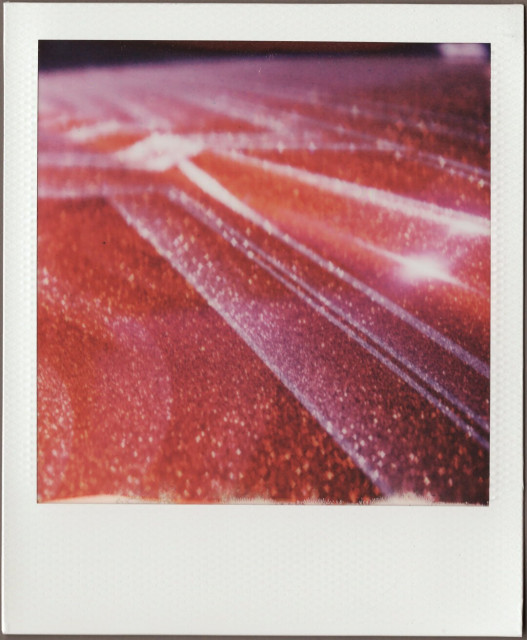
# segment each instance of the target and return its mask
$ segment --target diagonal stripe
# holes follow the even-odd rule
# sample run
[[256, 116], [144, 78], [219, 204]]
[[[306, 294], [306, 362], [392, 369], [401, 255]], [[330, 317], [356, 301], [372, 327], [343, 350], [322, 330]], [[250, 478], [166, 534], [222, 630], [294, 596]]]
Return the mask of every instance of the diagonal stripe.
[[186, 176], [206, 193], [238, 214], [259, 226], [272, 235], [310, 259], [317, 264], [330, 272], [360, 291], [421, 333], [451, 353], [455, 355], [463, 362], [488, 379], [490, 374], [488, 365], [472, 354], [402, 308], [398, 305], [345, 271], [335, 266], [332, 262], [321, 257], [315, 252], [284, 233], [257, 212], [237, 198], [218, 182], [208, 174], [189, 161], [184, 161], [177, 166]]
[[[176, 194], [172, 191], [167, 195], [173, 202], [182, 204], [191, 215], [227, 240], [230, 244], [260, 266], [352, 338], [421, 394], [425, 398], [431, 402], [481, 445], [488, 449], [488, 442], [463, 420], [461, 420], [442, 402], [433, 397], [419, 382], [411, 378], [400, 366], [404, 367], [441, 396], [445, 402], [452, 404], [455, 408], [479, 425], [484, 432], [488, 433], [489, 429], [488, 423], [482, 419], [467, 406], [433, 379], [424, 371], [388, 345], [385, 341], [333, 303], [283, 264], [233, 228], [221, 218], [209, 210], [205, 211], [201, 205], [182, 192]], [[379, 348], [373, 348], [361, 337], [360, 333], [370, 339]], [[381, 351], [398, 361], [399, 366], [394, 365]]]
[[252, 157], [232, 151], [228, 156], [241, 163], [283, 176], [295, 179], [303, 183], [334, 194], [362, 202], [372, 204], [409, 217], [414, 217], [447, 227], [448, 231], [453, 234], [469, 234], [490, 236], [490, 221], [478, 216], [407, 197], [373, 187], [368, 187], [298, 168]]

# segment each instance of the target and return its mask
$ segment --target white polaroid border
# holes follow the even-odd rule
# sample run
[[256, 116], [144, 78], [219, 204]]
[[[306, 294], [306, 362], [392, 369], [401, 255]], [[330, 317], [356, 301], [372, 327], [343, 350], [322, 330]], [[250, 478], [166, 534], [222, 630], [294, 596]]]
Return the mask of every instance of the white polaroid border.
[[[4, 370], [2, 615], [5, 633], [46, 634], [460, 635], [521, 636], [522, 556], [522, 469], [523, 5], [63, 4], [5, 4]], [[37, 196], [37, 45], [39, 39], [105, 39], [458, 42], [491, 42], [492, 136], [491, 490], [489, 507], [442, 506], [408, 507], [105, 505], [39, 505], [36, 501], [36, 235]]]

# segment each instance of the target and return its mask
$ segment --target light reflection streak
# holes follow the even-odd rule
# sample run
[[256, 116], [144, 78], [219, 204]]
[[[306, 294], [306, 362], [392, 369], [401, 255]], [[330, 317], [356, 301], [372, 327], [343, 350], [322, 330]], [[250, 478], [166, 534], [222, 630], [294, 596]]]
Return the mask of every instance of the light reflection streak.
[[454, 354], [466, 364], [488, 379], [490, 373], [488, 365], [466, 350], [395, 303], [330, 261], [325, 259], [311, 249], [280, 230], [257, 212], [237, 198], [213, 178], [190, 161], [184, 161], [177, 166], [183, 173], [206, 193], [229, 208], [236, 213], [256, 224], [268, 232], [315, 262], [355, 288], [369, 296], [373, 301], [379, 304], [448, 351]]

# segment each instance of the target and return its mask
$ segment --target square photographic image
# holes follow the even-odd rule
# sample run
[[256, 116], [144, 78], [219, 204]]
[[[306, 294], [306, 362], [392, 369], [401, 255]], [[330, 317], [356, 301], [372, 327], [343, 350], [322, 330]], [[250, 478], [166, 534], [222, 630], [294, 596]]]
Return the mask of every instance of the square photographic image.
[[297, 505], [442, 504], [489, 504], [491, 235], [490, 210], [490, 44], [414, 43], [40, 40], [38, 55], [37, 355], [37, 502], [79, 502], [199, 504], [293, 504]]

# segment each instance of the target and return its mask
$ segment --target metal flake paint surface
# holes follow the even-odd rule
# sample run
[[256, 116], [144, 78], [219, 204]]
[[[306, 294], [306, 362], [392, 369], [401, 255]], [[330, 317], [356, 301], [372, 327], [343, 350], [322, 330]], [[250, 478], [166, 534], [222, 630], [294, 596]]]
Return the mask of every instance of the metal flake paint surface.
[[448, 502], [488, 502], [489, 454], [490, 217], [489, 66], [486, 61], [378, 57], [235, 59], [40, 73], [39, 82], [38, 326], [38, 492], [40, 501], [97, 497], [197, 503], [246, 501], [352, 503], [387, 497]]

